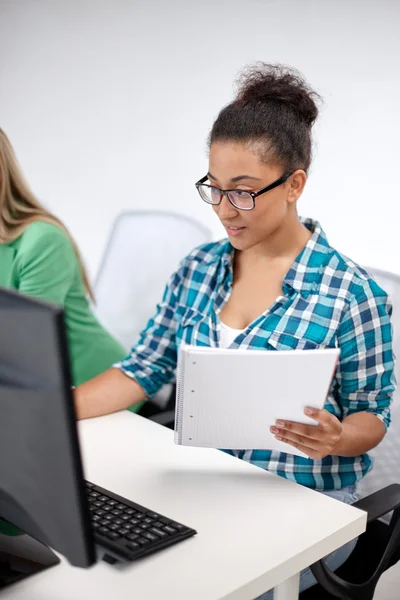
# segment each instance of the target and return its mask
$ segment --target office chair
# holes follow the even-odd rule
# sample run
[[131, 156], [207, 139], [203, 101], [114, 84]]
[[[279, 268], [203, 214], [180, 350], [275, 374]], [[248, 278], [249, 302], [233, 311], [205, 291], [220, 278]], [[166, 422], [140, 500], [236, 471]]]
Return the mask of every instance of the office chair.
[[[366, 511], [368, 515], [366, 532], [359, 537], [356, 547], [345, 563], [333, 573], [325, 565], [323, 561], [319, 561], [310, 568], [319, 583], [300, 594], [300, 600], [330, 600], [336, 598], [343, 598], [351, 600], [373, 600], [375, 588], [382, 573], [400, 560], [400, 388], [393, 395], [392, 412], [392, 423], [384, 439], [378, 447], [369, 452], [374, 461], [374, 468], [360, 483], [361, 499], [353, 505]], [[395, 368], [397, 380], [400, 383], [400, 276], [373, 268], [366, 268], [368, 272], [388, 294], [393, 304], [392, 322], [394, 331], [393, 344], [395, 355], [399, 358]]]
[[[96, 301], [93, 309], [100, 321], [124, 347], [129, 348], [137, 341], [140, 332], [154, 313], [157, 304], [160, 300], [169, 277], [177, 268], [181, 260], [195, 247], [211, 240], [211, 232], [201, 224], [185, 216], [163, 211], [128, 211], [120, 214], [114, 223], [94, 285]], [[171, 384], [163, 388], [157, 396], [148, 401], [139, 409], [139, 413], [171, 427], [171, 414], [173, 428], [174, 416], [175, 394]], [[168, 416], [164, 417], [167, 410]]]

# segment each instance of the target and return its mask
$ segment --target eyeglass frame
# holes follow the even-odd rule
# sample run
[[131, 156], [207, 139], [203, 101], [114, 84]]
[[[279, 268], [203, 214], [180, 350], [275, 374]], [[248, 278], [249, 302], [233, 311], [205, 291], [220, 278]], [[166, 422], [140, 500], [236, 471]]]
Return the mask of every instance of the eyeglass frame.
[[[223, 195], [226, 196], [231, 205], [238, 210], [249, 211], [255, 209], [255, 198], [281, 185], [286, 182], [289, 178], [295, 171], [291, 171], [286, 173], [276, 180], [275, 181], [256, 192], [246, 190], [242, 190], [234, 189], [223, 190], [211, 185], [203, 183], [208, 180], [208, 174], [195, 183], [195, 186], [202, 200], [206, 203], [213, 206], [219, 206], [221, 203]], [[244, 208], [236, 206], [229, 197], [229, 192], [236, 192], [239, 191], [245, 192], [251, 196], [253, 201], [253, 206], [250, 208]], [[220, 199], [218, 203], [207, 202], [202, 196], [199, 189], [200, 185], [220, 191]]]

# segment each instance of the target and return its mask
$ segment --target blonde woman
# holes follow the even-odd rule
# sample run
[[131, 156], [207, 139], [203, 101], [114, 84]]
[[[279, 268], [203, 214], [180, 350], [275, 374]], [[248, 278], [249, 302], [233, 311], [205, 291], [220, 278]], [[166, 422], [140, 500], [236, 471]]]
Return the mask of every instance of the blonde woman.
[[0, 128], [0, 286], [16, 290], [27, 295], [52, 302], [64, 306], [73, 384], [79, 385], [108, 369], [115, 361], [123, 358], [128, 353], [100, 324], [90, 310], [88, 297], [93, 295], [77, 246], [60, 220], [47, 211], [35, 197], [23, 177], [10, 142], [4, 132]]

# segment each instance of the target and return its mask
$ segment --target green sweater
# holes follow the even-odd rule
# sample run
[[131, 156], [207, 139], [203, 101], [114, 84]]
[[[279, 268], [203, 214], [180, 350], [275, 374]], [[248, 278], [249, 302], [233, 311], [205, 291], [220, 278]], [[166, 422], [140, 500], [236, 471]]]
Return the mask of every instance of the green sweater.
[[73, 384], [79, 385], [111, 367], [113, 363], [125, 357], [128, 353], [100, 324], [90, 309], [81, 274], [80, 265], [69, 239], [61, 229], [54, 225], [39, 221], [30, 224], [19, 238], [9, 244], [0, 244], [0, 286], [18, 291], [30, 296], [55, 303], [64, 307], [67, 339], [69, 347], [71, 369]]

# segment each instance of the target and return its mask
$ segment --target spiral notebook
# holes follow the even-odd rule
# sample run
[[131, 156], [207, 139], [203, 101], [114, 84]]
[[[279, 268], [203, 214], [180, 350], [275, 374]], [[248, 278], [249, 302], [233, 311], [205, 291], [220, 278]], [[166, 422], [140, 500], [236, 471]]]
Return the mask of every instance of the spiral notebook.
[[276, 450], [305, 457], [303, 453], [292, 446], [277, 440], [269, 430], [278, 418], [315, 425], [316, 421], [303, 414], [305, 406], [323, 408], [336, 367], [339, 355], [339, 349], [325, 349], [282, 351], [227, 349], [182, 345], [179, 352], [177, 376], [177, 390], [175, 424], [175, 443], [183, 445], [229, 449], [265, 449]]

